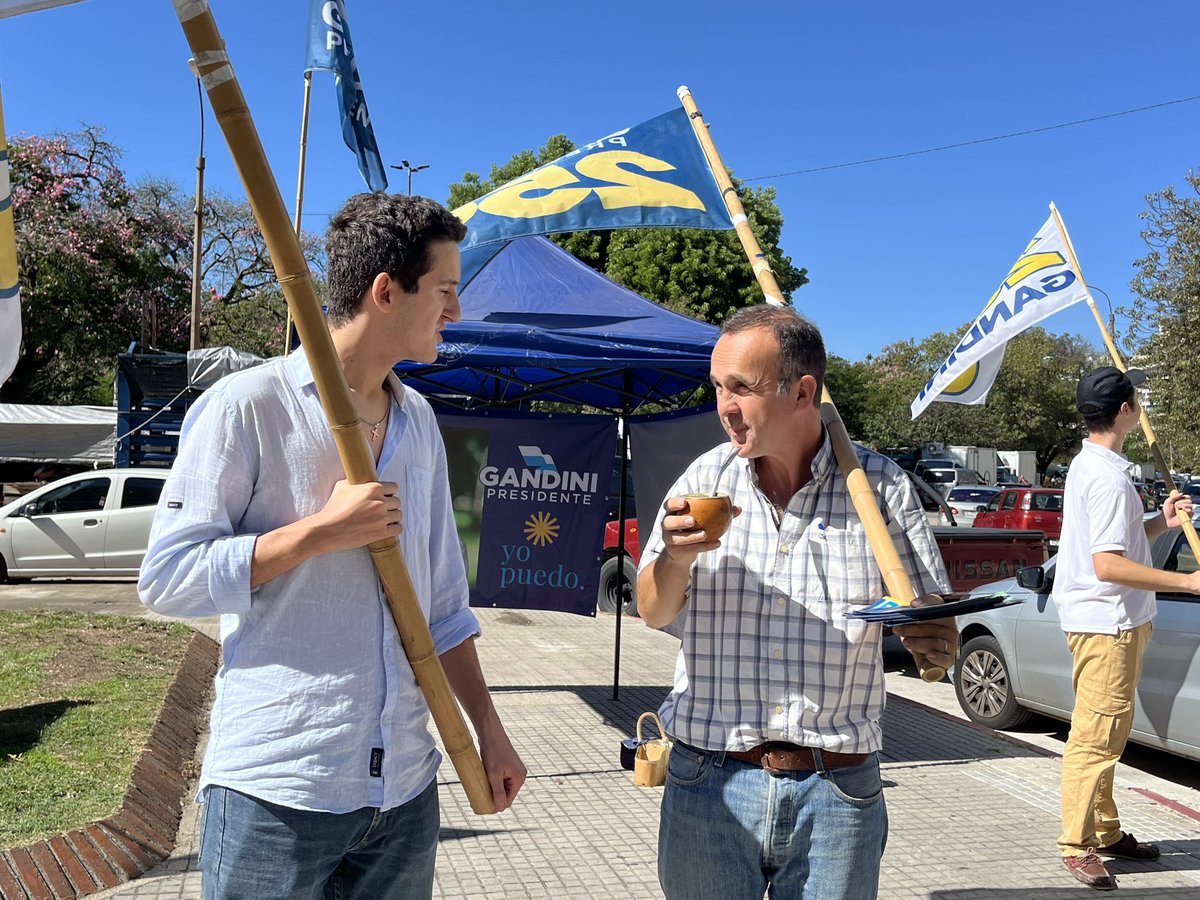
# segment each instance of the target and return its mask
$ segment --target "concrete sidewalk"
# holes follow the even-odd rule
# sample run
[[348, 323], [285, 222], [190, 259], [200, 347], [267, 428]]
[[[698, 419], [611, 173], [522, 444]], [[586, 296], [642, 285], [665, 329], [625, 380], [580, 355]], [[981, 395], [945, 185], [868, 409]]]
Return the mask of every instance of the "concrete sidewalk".
[[[612, 700], [614, 618], [603, 615], [595, 620], [553, 613], [478, 610], [485, 633], [478, 646], [497, 707], [531, 774], [514, 808], [498, 817], [474, 817], [448, 762], [439, 773], [443, 825], [434, 896], [465, 898], [658, 898], [655, 846], [661, 789], [639, 788], [619, 765], [619, 745], [643, 710], [656, 709], [670, 686], [677, 642], [628, 618], [623, 622], [620, 700]], [[896, 900], [1005, 900], [1074, 897], [1091, 893], [1073, 881], [1057, 857], [1059, 761], [1052, 753], [999, 736], [892, 693], [885, 718], [884, 780], [892, 830], [883, 864], [881, 897]], [[1160, 843], [1164, 857], [1152, 864], [1112, 863], [1123, 897], [1200, 898], [1200, 816], [1123, 782], [1118, 768], [1118, 797], [1124, 824], [1142, 840]], [[135, 881], [92, 897], [192, 900], [201, 896], [196, 861], [197, 806], [188, 805], [172, 858]], [[903, 688], [904, 676], [889, 675], [889, 684]]]

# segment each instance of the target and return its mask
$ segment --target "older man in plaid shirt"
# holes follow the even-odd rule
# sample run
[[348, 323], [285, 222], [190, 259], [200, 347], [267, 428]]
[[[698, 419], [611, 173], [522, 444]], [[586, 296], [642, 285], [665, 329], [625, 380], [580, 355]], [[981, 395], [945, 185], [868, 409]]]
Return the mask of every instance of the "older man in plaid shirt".
[[[730, 493], [737, 517], [719, 542], [695, 527], [684, 494], [709, 491], [731, 444], [722, 444], [696, 459], [669, 492], [642, 558], [638, 583], [639, 613], [654, 628], [678, 620], [683, 634], [673, 690], [659, 712], [674, 740], [659, 835], [659, 877], [667, 900], [760, 900], [769, 887], [774, 900], [805, 897], [858, 900], [875, 897], [887, 826], [878, 762], [885, 691], [881, 654], [881, 626], [846, 618], [846, 613], [873, 603], [883, 591], [882, 581], [818, 411], [826, 355], [819, 331], [791, 309], [756, 305], [728, 319], [712, 354], [711, 373], [721, 419], [739, 456], [722, 475], [722, 490]], [[903, 471], [886, 458], [859, 447], [859, 457], [908, 571], [924, 596], [947, 590], [947, 575], [923, 512]], [[897, 627], [905, 646], [941, 666], [952, 665], [959, 638], [953, 620], [935, 620]]]

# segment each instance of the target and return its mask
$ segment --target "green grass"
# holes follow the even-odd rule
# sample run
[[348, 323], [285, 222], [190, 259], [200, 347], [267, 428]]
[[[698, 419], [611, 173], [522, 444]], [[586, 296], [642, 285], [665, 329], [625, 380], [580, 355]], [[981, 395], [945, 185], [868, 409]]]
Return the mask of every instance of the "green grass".
[[36, 611], [0, 612], [0, 848], [11, 848], [58, 834], [111, 815], [118, 809], [134, 764], [140, 754], [192, 632], [185, 625], [154, 623], [130, 617]]

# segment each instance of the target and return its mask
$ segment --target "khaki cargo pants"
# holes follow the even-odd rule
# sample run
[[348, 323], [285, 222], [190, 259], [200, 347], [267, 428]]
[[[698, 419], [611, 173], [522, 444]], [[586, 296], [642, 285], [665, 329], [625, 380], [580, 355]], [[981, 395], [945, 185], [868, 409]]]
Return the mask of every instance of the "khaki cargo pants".
[[1069, 633], [1066, 640], [1074, 658], [1073, 683], [1076, 699], [1062, 765], [1062, 812], [1063, 832], [1057, 842], [1063, 856], [1078, 855], [1113, 844], [1123, 837], [1113, 796], [1113, 777], [1116, 764], [1124, 749], [1133, 722], [1135, 693], [1142, 669], [1143, 656], [1152, 631], [1151, 622], [1116, 635], [1081, 633]]

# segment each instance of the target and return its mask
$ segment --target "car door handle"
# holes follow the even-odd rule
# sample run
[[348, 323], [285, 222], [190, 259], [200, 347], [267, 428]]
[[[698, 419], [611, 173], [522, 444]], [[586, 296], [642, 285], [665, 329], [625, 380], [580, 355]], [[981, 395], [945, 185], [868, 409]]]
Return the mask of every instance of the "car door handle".
[[100, 525], [102, 520], [98, 519], [86, 519], [83, 523], [85, 527], [94, 527]]

